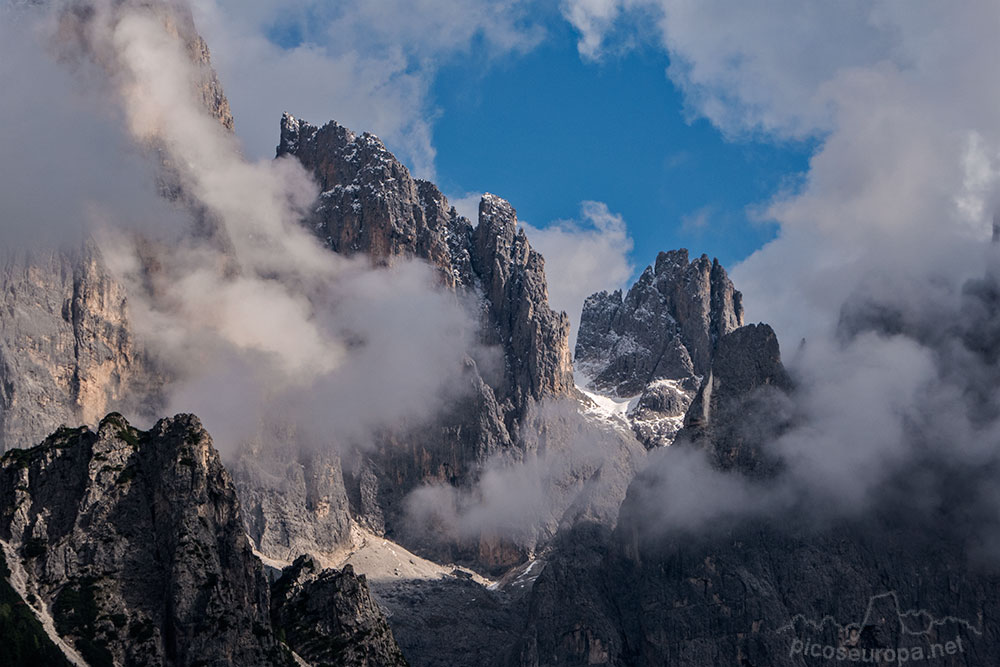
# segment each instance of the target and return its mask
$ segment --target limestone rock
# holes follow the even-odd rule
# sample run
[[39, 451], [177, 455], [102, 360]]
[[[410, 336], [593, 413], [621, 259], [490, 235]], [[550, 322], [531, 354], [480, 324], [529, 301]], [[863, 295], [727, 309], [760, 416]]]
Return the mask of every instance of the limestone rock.
[[357, 576], [349, 563], [342, 570], [322, 569], [314, 557], [303, 555], [284, 571], [272, 588], [271, 610], [274, 626], [290, 647], [313, 667], [403, 667], [407, 665], [381, 610], [371, 595], [364, 575]]
[[743, 324], [742, 298], [717, 260], [711, 261], [704, 255], [690, 262], [684, 249], [659, 254], [654, 265], [648, 267], [624, 297], [620, 291], [596, 293], [584, 302], [574, 359], [579, 381], [593, 392], [617, 398], [638, 397], [637, 405], [627, 416], [638, 438], [649, 447], [670, 444], [681, 426], [682, 418], [702, 379], [709, 371], [719, 342], [723, 337]]
[[693, 444], [711, 449], [713, 464], [722, 469], [735, 468], [746, 474], [763, 474], [775, 465], [766, 453], [766, 444], [780, 433], [780, 429], [789, 422], [788, 409], [783, 398], [792, 388], [792, 382], [782, 363], [777, 339], [771, 327], [765, 324], [744, 326], [723, 337], [719, 344], [708, 376], [702, 384], [685, 417], [685, 427], [677, 436], [677, 445]]
[[131, 330], [126, 290], [109, 275], [98, 252], [90, 245], [77, 252], [8, 255], [0, 271], [0, 430], [0, 450], [35, 444], [61, 424], [87, 423], [93, 425], [112, 408], [150, 416], [159, 407], [158, 376]]
[[549, 308], [543, 257], [530, 247], [523, 229], [517, 229], [516, 211], [505, 200], [487, 193], [480, 202], [479, 223], [474, 234], [472, 250], [473, 262], [489, 307], [493, 329], [487, 333], [487, 342], [500, 344], [504, 349], [507, 368], [507, 385], [501, 394], [509, 398], [522, 413], [528, 399], [537, 399], [549, 395], [568, 395], [572, 389], [572, 370], [568, 347], [569, 320], [565, 313], [555, 313]]
[[712, 356], [721, 337], [743, 324], [742, 298], [717, 260], [711, 261], [704, 255], [689, 263], [686, 249], [659, 254], [654, 265], [647, 268], [623, 299], [620, 292], [594, 294], [585, 302], [574, 360], [599, 390], [610, 390], [621, 396], [636, 395], [650, 382], [659, 379], [681, 379], [691, 374], [704, 375], [710, 367]]
[[217, 662], [251, 665], [289, 664], [290, 657], [273, 637], [269, 616], [267, 584], [260, 564], [247, 541], [233, 484], [198, 419], [187, 414], [160, 421], [148, 432], [136, 431], [117, 413], [104, 418], [98, 430], [62, 428], [34, 449], [9, 451], [0, 461], [0, 536], [17, 560], [7, 565], [24, 573], [28, 592], [53, 614], [56, 629], [90, 664], [162, 664], [191, 665]]
[[433, 184], [412, 178], [407, 168], [394, 157], [376, 136], [366, 133], [359, 136], [334, 121], [320, 128], [285, 113], [281, 121], [281, 136], [276, 156], [294, 156], [314, 176], [322, 191], [313, 224], [316, 233], [333, 250], [346, 255], [365, 253], [377, 263], [389, 263], [396, 257], [419, 257], [439, 268], [442, 281], [450, 286], [471, 284], [473, 278], [468, 248], [472, 225], [452, 208]]
[[[474, 482], [483, 464], [493, 456], [521, 459], [520, 424], [536, 402], [552, 396], [568, 396], [574, 392], [568, 342], [569, 318], [549, 308], [543, 258], [531, 248], [511, 204], [491, 194], [482, 198], [477, 226], [460, 216], [433, 184], [414, 178], [373, 134], [357, 135], [333, 121], [320, 128], [286, 114], [282, 117], [278, 157], [295, 157], [311, 172], [322, 190], [312, 219], [307, 222], [331, 249], [346, 255], [365, 254], [378, 266], [409, 258], [423, 259], [438, 269], [442, 286], [479, 305], [482, 342], [499, 352], [499, 361], [485, 371], [477, 361], [469, 358], [464, 379], [472, 390], [429, 424], [391, 429], [377, 435], [374, 452], [344, 462], [346, 488], [354, 516], [366, 526], [408, 540], [408, 547], [432, 548], [420, 534], [405, 535], [401, 501], [411, 490], [428, 481], [463, 486]], [[509, 547], [487, 539], [476, 547], [435, 553], [438, 557], [479, 558], [511, 557]]]
[[[61, 424], [94, 424], [111, 409], [151, 418], [159, 413], [163, 400], [159, 390], [165, 379], [153, 365], [132, 330], [125, 287], [114, 280], [93, 243], [80, 248], [23, 254], [6, 251], [0, 259], [0, 438], [0, 450], [36, 444]], [[139, 7], [158, 16], [170, 32], [179, 38], [200, 75], [194, 84], [208, 111], [229, 131], [234, 125], [228, 101], [211, 63], [208, 46], [198, 33], [190, 10], [186, 4], [160, 0], [129, 0], [115, 4], [117, 9]], [[96, 14], [87, 1], [69, 4], [60, 14], [60, 42], [57, 46], [68, 58], [89, 57], [101, 61], [89, 41], [88, 24]], [[161, 191], [175, 200], [185, 200], [169, 164], [161, 161]]]
[[[801, 651], [804, 641], [817, 644], [820, 652], [855, 649], [867, 652], [869, 662], [874, 651], [922, 650], [928, 656], [936, 644], [954, 643], [945, 664], [968, 667], [1000, 661], [989, 620], [1000, 611], [996, 593], [1000, 572], [994, 562], [968, 556], [981, 542], [969, 534], [963, 517], [978, 513], [979, 493], [955, 482], [969, 471], [951, 469], [949, 460], [918, 460], [886, 482], [862, 513], [837, 517], [809, 504], [721, 521], [703, 521], [690, 530], [660, 522], [660, 510], [669, 500], [660, 471], [685, 463], [677, 457], [689, 446], [701, 446], [714, 469], [762, 487], [779, 484], [783, 469], [768, 457], [768, 446], [791, 419], [779, 397], [795, 390], [782, 364], [775, 335], [767, 325], [750, 325], [720, 339], [712, 366], [674, 446], [651, 453], [648, 466], [632, 482], [613, 532], [602, 526], [578, 524], [559, 537], [533, 590], [524, 634], [508, 664], [528, 667], [589, 664], [616, 666], [665, 664], [696, 667], [719, 664], [795, 667], [810, 663]], [[956, 334], [978, 350], [980, 338], [967, 332], [989, 330], [994, 320], [978, 307], [1000, 292], [972, 282], [963, 293], [971, 327]], [[930, 511], [919, 509], [912, 499], [929, 485], [949, 489], [949, 502]], [[973, 387], [980, 378], [964, 378]]]
[[243, 450], [231, 464], [235, 484], [240, 497], [248, 534], [260, 552], [276, 560], [290, 562], [303, 553], [318, 553], [325, 556], [331, 556], [350, 541], [351, 512], [339, 456], [333, 451], [301, 449], [295, 444], [279, 438], [265, 444], [255, 442]]
[[516, 213], [509, 203], [494, 195], [486, 194], [481, 201], [477, 227], [456, 212], [433, 184], [415, 179], [375, 136], [367, 133], [358, 136], [333, 121], [320, 128], [285, 113], [281, 122], [281, 136], [276, 155], [296, 157], [315, 177], [322, 191], [313, 224], [317, 234], [334, 250], [347, 255], [365, 253], [377, 263], [391, 263], [394, 258], [420, 258], [437, 267], [444, 285], [481, 295], [488, 315], [484, 324], [484, 341], [502, 347], [506, 366], [504, 382], [494, 388], [501, 402], [509, 400], [517, 413], [522, 415], [528, 399], [551, 394], [566, 394], [572, 392], [572, 376], [568, 340], [568, 317], [549, 309], [543, 259], [530, 246], [522, 230], [517, 229]]

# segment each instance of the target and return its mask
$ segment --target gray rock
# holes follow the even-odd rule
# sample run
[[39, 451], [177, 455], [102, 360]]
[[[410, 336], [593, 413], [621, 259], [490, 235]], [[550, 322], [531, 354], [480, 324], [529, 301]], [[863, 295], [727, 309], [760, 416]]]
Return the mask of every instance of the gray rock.
[[778, 464], [767, 456], [766, 443], [777, 437], [790, 420], [790, 407], [784, 397], [794, 386], [782, 363], [777, 339], [771, 327], [765, 324], [744, 326], [723, 337], [719, 344], [710, 370], [685, 416], [685, 425], [674, 441], [679, 446], [695, 445], [710, 450], [713, 464], [723, 470], [736, 469], [747, 475], [764, 475]]
[[575, 363], [591, 380], [594, 388], [624, 396], [637, 395], [651, 382], [658, 379], [682, 379], [693, 374], [703, 376], [710, 368], [712, 356], [721, 337], [743, 324], [742, 298], [717, 260], [711, 261], [704, 255], [689, 263], [686, 249], [659, 254], [654, 265], [647, 268], [623, 298], [620, 291], [613, 293], [602, 292], [589, 297], [584, 305], [575, 354]]
[[641, 396], [637, 406], [628, 416], [637, 437], [648, 447], [670, 445], [681, 425], [681, 419], [694, 396], [694, 390], [711, 368], [712, 360], [720, 339], [743, 324], [742, 298], [717, 260], [710, 261], [706, 255], [689, 262], [686, 249], [659, 254], [654, 265], [647, 268], [623, 298], [621, 291], [596, 293], [584, 302], [574, 360], [579, 377], [592, 391], [615, 397]]
[[397, 581], [379, 581], [371, 584], [380, 604], [390, 612], [389, 620], [395, 637], [412, 667], [444, 667], [497, 665], [499, 657], [505, 655], [516, 641], [526, 606], [525, 595], [510, 590], [491, 589], [457, 575], [440, 579], [416, 579]]
[[318, 553], [328, 557], [350, 541], [351, 512], [339, 456], [335, 452], [317, 448], [304, 448], [276, 433], [268, 433], [275, 438], [265, 443], [258, 441], [246, 446], [231, 464], [235, 484], [240, 497], [248, 534], [260, 552], [278, 561], [289, 562], [302, 553]]
[[0, 461], [0, 535], [19, 557], [29, 593], [50, 609], [57, 629], [91, 664], [225, 664], [266, 665], [289, 664], [291, 658], [274, 638], [269, 615], [267, 581], [245, 535], [233, 484], [198, 419], [187, 414], [159, 421], [148, 433], [135, 430], [120, 415], [110, 414], [96, 431], [63, 428], [31, 450], [11, 450]]
[[333, 121], [319, 128], [285, 113], [277, 155], [295, 157], [314, 175], [322, 190], [313, 219], [307, 222], [332, 250], [345, 254], [366, 254], [379, 266], [410, 257], [426, 261], [438, 269], [442, 285], [479, 304], [482, 342], [500, 351], [500, 364], [488, 373], [477, 360], [468, 360], [465, 379], [471, 391], [428, 424], [387, 430], [378, 436], [374, 454], [352, 455], [344, 466], [346, 489], [354, 515], [361, 523], [391, 535], [435, 558], [490, 562], [490, 567], [508, 566], [523, 557], [523, 549], [486, 540], [486, 544], [438, 545], [420, 532], [407, 531], [401, 500], [421, 483], [433, 482], [464, 486], [474, 483], [484, 462], [497, 455], [516, 461], [524, 456], [518, 429], [533, 405], [549, 396], [568, 396], [574, 392], [568, 342], [569, 318], [549, 308], [543, 258], [531, 248], [510, 204], [493, 194], [482, 197], [477, 227], [459, 215], [433, 184], [412, 178], [407, 170], [373, 134], [356, 135]]
[[161, 404], [158, 386], [162, 379], [148, 359], [131, 329], [126, 290], [109, 275], [96, 248], [87, 246], [76, 252], [25, 254], [8, 254], [0, 271], [0, 450], [34, 444], [63, 423], [95, 423], [110, 410], [116, 409], [151, 417]]
[[501, 346], [505, 361], [504, 381], [493, 386], [501, 403], [509, 400], [517, 413], [522, 415], [528, 400], [551, 394], [568, 394], [573, 390], [568, 338], [568, 317], [549, 308], [543, 258], [529, 246], [523, 231], [517, 229], [516, 211], [506, 201], [489, 193], [481, 199], [478, 226], [461, 217], [432, 183], [411, 178], [408, 170], [385, 147], [376, 136], [366, 133], [358, 136], [333, 121], [319, 128], [285, 113], [281, 122], [281, 137], [276, 156], [294, 156], [314, 175], [322, 190], [312, 226], [331, 249], [347, 255], [366, 253], [376, 264], [389, 264], [396, 258], [420, 258], [438, 268], [443, 285], [480, 295], [487, 315], [484, 324], [484, 341]]
[[523, 229], [517, 229], [516, 213], [509, 203], [495, 195], [485, 194], [480, 202], [479, 223], [473, 237], [472, 257], [489, 310], [492, 327], [486, 327], [486, 341], [503, 346], [506, 363], [506, 382], [498, 394], [513, 402], [517, 416], [523, 415], [529, 399], [570, 394], [573, 388], [572, 369], [568, 347], [569, 320], [565, 313], [555, 313], [549, 308], [543, 257], [530, 247]]
[[419, 257], [439, 268], [442, 282], [450, 286], [471, 284], [473, 280], [468, 248], [473, 226], [452, 208], [433, 184], [412, 178], [407, 168], [390, 153], [376, 136], [366, 133], [359, 136], [333, 121], [319, 128], [285, 113], [281, 121], [281, 136], [276, 157], [291, 156], [298, 159], [315, 178], [322, 191], [312, 226], [332, 250], [347, 255], [364, 253], [380, 264], [390, 263], [396, 257]]
[[[0, 451], [35, 444], [61, 424], [85, 423], [94, 426], [105, 413], [114, 410], [150, 418], [159, 414], [162, 404], [161, 388], [166, 379], [150, 360], [131, 327], [126, 288], [111, 277], [99, 252], [91, 243], [81, 248], [30, 254], [4, 252], [0, 262]], [[208, 46], [197, 32], [190, 9], [185, 4], [160, 0], [127, 0], [116, 3], [116, 9], [138, 7], [156, 13], [171, 32], [177, 35], [201, 75], [194, 84], [204, 104], [225, 129], [233, 130], [233, 119], [227, 99], [211, 63]], [[86, 1], [68, 5], [60, 14], [62, 41], [59, 46], [68, 58], [92, 57], [88, 24], [96, 14]], [[169, 164], [161, 156], [160, 190], [170, 198], [187, 203], [197, 219], [204, 214], [187, 201]], [[147, 268], [155, 269], [155, 258]]]
[[[921, 648], [928, 656], [934, 644], [959, 641], [965, 649], [943, 655], [942, 664], [968, 666], [998, 663], [997, 632], [990, 620], [1000, 612], [1000, 572], [994, 562], [971, 556], [982, 538], [970, 534], [963, 517], [982, 515], [978, 491], [968, 485], [969, 472], [946, 460], [918, 461], [884, 484], [865, 513], [839, 518], [809, 504], [767, 515], [701, 524], [689, 530], [662, 525], [656, 518], [664, 500], [659, 471], [679, 463], [676, 457], [687, 446], [703, 447], [713, 467], [757, 485], [778, 484], [783, 470], [768, 459], [768, 443], [788, 425], [789, 415], [779, 397], [794, 389], [781, 363], [777, 342], [769, 326], [741, 327], [721, 340], [709, 374], [687, 416], [685, 430], [673, 447], [651, 453], [649, 465], [632, 481], [614, 532], [600, 526], [579, 524], [560, 535], [532, 592], [525, 631], [508, 665], [723, 665], [795, 667], [817, 663], [817, 658], [802, 654], [804, 641], [846, 650], [873, 651]], [[914, 501], [929, 485], [947, 490], [948, 502], [928, 512]], [[979, 325], [993, 318], [973, 318]]]
[[346, 565], [342, 570], [322, 569], [314, 557], [303, 555], [284, 571], [272, 587], [271, 607], [274, 626], [290, 647], [313, 667], [403, 667], [407, 665], [381, 610], [371, 595], [364, 575], [356, 576], [351, 565]]

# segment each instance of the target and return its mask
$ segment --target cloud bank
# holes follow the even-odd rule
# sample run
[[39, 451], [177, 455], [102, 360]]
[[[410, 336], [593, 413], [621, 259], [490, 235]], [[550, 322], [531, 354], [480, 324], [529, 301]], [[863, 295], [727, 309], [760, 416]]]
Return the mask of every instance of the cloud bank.
[[[672, 58], [667, 76], [684, 93], [690, 115], [706, 118], [731, 139], [819, 140], [804, 183], [797, 190], [777, 193], [762, 216], [781, 225], [778, 237], [732, 270], [751, 321], [766, 320], [776, 328], [799, 387], [795, 396], [798, 424], [771, 446], [788, 465], [796, 496], [814, 496], [823, 505], [853, 511], [866, 506], [882, 485], [921, 462], [938, 471], [997, 467], [996, 415], [984, 406], [994, 405], [1000, 380], [993, 372], [987, 323], [979, 313], [990, 308], [996, 251], [988, 246], [992, 218], [997, 210], [1000, 151], [1000, 92], [990, 83], [999, 52], [1000, 7], [991, 2], [945, 3], [800, 3], [782, 0], [751, 4], [721, 0], [693, 3], [680, 0], [566, 0], [562, 12], [580, 33], [580, 52], [598, 58], [615, 51], [615, 35], [637, 10], [656, 16], [657, 42]], [[963, 477], [972, 497], [997, 498], [996, 485], [970, 474]], [[947, 502], [941, 488], [929, 481], [912, 496], [929, 498], [928, 505]], [[729, 509], [748, 504], [743, 491], [732, 492]], [[995, 501], [982, 506], [996, 517]]]
[[[170, 385], [167, 410], [198, 412], [224, 449], [256, 435], [259, 426], [272, 420], [295, 423], [305, 440], [331, 446], [365, 445], [372, 430], [405, 421], [429, 419], [459, 391], [464, 359], [478, 347], [475, 323], [457, 295], [438, 289], [432, 270], [419, 262], [402, 262], [390, 269], [373, 269], [365, 259], [350, 260], [326, 250], [300, 222], [317, 195], [316, 185], [295, 160], [245, 160], [240, 145], [202, 104], [203, 70], [191, 59], [188, 42], [194, 35], [182, 8], [109, 2], [93, 2], [90, 13], [28, 7], [15, 13], [26, 34], [44, 46], [16, 54], [37, 53], [41, 58], [26, 73], [4, 70], [5, 80], [15, 85], [3, 104], [22, 104], [39, 97], [61, 100], [66, 110], [41, 108], [43, 119], [72, 119], [67, 128], [53, 128], [56, 136], [100, 129], [65, 145], [46, 143], [40, 154], [54, 162], [66, 161], [66, 183], [75, 172], [95, 169], [100, 177], [124, 175], [91, 191], [85, 187], [56, 192], [59, 209], [45, 203], [44, 183], [20, 193], [17, 204], [81, 239], [92, 235], [112, 273], [129, 287], [131, 323]], [[4, 154], [4, 169], [26, 165], [37, 172], [41, 157]], [[142, 216], [143, 208], [166, 211], [171, 225], [158, 227], [156, 215]], [[93, 211], [107, 211], [93, 227], [80, 224]], [[3, 50], [20, 47], [22, 40], [3, 41]], [[158, 195], [169, 183], [171, 202]], [[29, 111], [16, 105], [15, 118]]]
[[574, 348], [584, 299], [596, 292], [624, 286], [635, 271], [629, 259], [633, 244], [624, 220], [620, 215], [612, 213], [603, 202], [586, 201], [581, 204], [580, 220], [559, 220], [540, 228], [522, 222], [532, 246], [544, 256], [549, 293], [549, 302], [554, 310], [567, 312], [571, 321], [570, 348]]
[[332, 118], [347, 126], [361, 128], [379, 135], [420, 178], [434, 177], [433, 119], [436, 114], [428, 93], [437, 69], [450, 58], [474, 53], [490, 58], [531, 49], [540, 41], [545, 31], [530, 16], [531, 3], [520, 0], [476, 0], [407, 2], [400, 0], [376, 0], [354, 3], [328, 3], [312, 0], [278, 3], [268, 0], [210, 0], [195, 4], [197, 22], [214, 51], [216, 65], [225, 81], [237, 121], [237, 131], [247, 143], [250, 154], [259, 157], [272, 157], [277, 124], [283, 110], [321, 124]]

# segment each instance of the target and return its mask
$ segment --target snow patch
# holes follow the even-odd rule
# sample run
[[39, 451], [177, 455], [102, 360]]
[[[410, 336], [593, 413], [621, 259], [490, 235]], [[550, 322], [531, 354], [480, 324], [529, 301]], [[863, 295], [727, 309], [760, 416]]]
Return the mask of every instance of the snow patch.
[[589, 411], [597, 415], [611, 420], [618, 419], [627, 420], [628, 416], [634, 409], [637, 405], [642, 395], [638, 395], [627, 397], [610, 397], [593, 392], [578, 386], [577, 388], [593, 401], [594, 405]]

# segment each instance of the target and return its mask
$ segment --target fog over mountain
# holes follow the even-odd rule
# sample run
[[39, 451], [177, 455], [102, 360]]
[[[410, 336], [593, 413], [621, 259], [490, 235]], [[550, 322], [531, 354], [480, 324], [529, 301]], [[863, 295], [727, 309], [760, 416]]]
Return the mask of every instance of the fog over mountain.
[[[314, 20], [372, 44], [411, 43], [411, 50], [374, 60], [357, 112], [398, 140], [416, 175], [374, 134], [290, 108], [272, 114], [274, 158], [258, 159], [233, 131], [254, 95], [231, 107], [196, 18], [228, 49], [272, 8], [251, 2], [242, 21], [224, 25], [226, 3], [167, 0], [8, 2], [0, 8], [0, 218], [4, 233], [0, 286], [0, 542], [4, 566], [0, 654], [14, 665], [62, 658], [70, 664], [549, 665], [808, 665], [854, 650], [880, 651], [886, 665], [953, 643], [941, 665], [988, 665], [1000, 661], [996, 556], [1000, 553], [1000, 245], [990, 242], [1000, 170], [1000, 98], [988, 84], [1000, 11], [985, 1], [946, 7], [851, 3], [810, 8], [795, 22], [796, 3], [774, 2], [764, 12], [725, 2], [566, 1], [559, 10], [578, 33], [580, 57], [597, 61], [637, 46], [622, 31], [671, 54], [670, 75], [691, 108], [728, 135], [818, 141], [802, 186], [778, 194], [759, 214], [779, 226], [778, 236], [729, 272], [715, 259], [665, 247], [629, 286], [631, 240], [624, 219], [599, 202], [584, 202], [580, 219], [539, 228], [519, 221], [515, 203], [486, 192], [468, 218], [431, 181], [433, 153], [426, 119], [403, 113], [405, 100], [421, 98], [440, 54], [476, 43], [499, 53], [523, 50], [542, 38], [526, 3], [409, 8], [381, 2]], [[247, 39], [248, 63], [263, 64], [265, 82], [304, 59], [344, 65], [354, 43], [320, 54]], [[866, 612], [891, 592], [897, 605], [943, 621], [917, 633], [898, 628], [902, 616]], [[452, 43], [431, 46], [414, 34], [425, 21]], [[857, 633], [836, 632], [859, 617]], [[362, 111], [390, 101], [382, 115]]]

